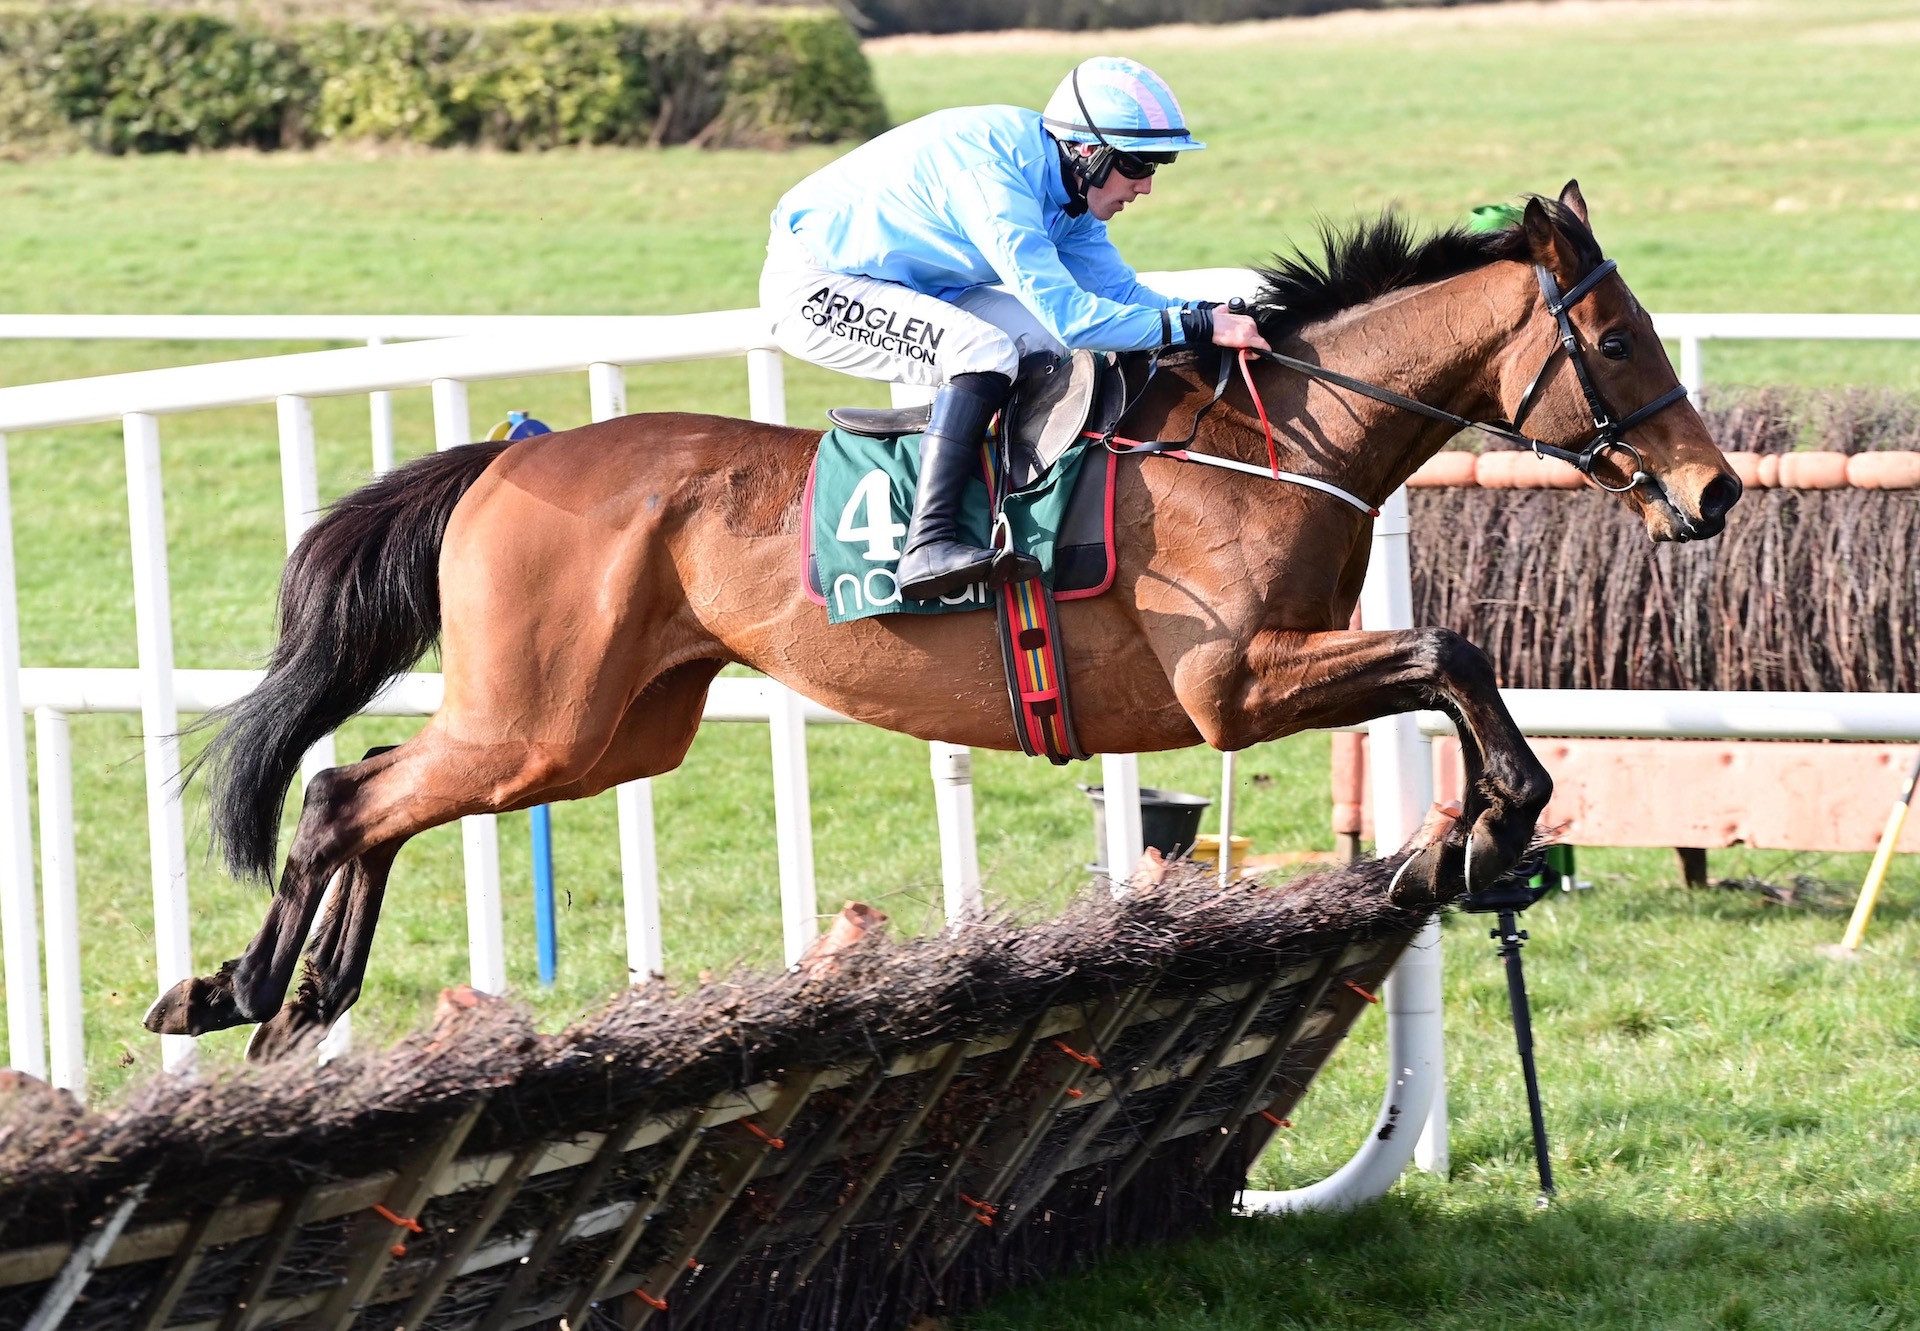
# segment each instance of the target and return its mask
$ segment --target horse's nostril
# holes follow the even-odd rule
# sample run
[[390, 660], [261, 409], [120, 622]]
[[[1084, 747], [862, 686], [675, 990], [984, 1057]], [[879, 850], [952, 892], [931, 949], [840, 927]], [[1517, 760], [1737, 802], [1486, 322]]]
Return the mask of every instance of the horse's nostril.
[[1710, 482], [1702, 491], [1699, 502], [1699, 510], [1702, 520], [1711, 523], [1720, 521], [1739, 499], [1743, 492], [1743, 485], [1735, 476], [1723, 473]]

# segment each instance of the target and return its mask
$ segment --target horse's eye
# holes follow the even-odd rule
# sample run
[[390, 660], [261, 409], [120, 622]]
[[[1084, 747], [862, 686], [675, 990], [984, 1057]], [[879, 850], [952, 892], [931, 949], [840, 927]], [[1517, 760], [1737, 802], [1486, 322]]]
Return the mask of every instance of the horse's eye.
[[1629, 339], [1625, 332], [1614, 331], [1603, 335], [1599, 343], [1600, 351], [1609, 358], [1616, 360], [1625, 360], [1631, 355], [1631, 347]]

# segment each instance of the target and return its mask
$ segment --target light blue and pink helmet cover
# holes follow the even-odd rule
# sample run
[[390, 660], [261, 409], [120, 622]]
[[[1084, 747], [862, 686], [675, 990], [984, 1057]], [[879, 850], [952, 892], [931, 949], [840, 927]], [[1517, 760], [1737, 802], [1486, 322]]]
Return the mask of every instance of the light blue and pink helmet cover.
[[1112, 147], [1133, 152], [1174, 152], [1200, 150], [1207, 145], [1192, 138], [1178, 102], [1166, 81], [1139, 62], [1120, 57], [1102, 56], [1085, 60], [1059, 84], [1042, 112], [1045, 125], [1060, 139], [1091, 144], [1103, 140]]

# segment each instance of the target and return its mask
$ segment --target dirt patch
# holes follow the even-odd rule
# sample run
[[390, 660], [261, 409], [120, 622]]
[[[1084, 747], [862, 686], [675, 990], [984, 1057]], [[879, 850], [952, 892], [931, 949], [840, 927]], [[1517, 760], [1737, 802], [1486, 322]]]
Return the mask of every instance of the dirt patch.
[[[1638, 19], [1709, 15], [1722, 18], [1754, 12], [1764, 7], [1755, 0], [1515, 0], [1511, 3], [1383, 10], [1349, 10], [1320, 15], [1217, 25], [1174, 24], [1098, 34], [1028, 29], [956, 34], [910, 34], [867, 40], [862, 46], [870, 53], [1084, 51], [1093, 35], [1144, 45], [1235, 46], [1272, 37], [1292, 42], [1365, 40], [1522, 27], [1587, 27]], [[1872, 25], [1893, 28], [1904, 24]]]

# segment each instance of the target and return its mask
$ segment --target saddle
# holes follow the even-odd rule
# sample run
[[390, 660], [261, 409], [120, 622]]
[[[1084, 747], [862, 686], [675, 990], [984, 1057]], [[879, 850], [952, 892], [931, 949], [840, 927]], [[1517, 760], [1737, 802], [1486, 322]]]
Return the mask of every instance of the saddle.
[[[1000, 415], [999, 437], [1007, 470], [1007, 489], [1018, 492], [1041, 477], [1085, 431], [1102, 432], [1115, 424], [1125, 405], [1126, 387], [1116, 355], [1076, 349], [1063, 357], [1043, 351], [1023, 357], [1007, 408]], [[929, 423], [931, 404], [894, 408], [835, 407], [826, 412], [832, 424], [855, 435], [883, 439], [924, 432]]]

